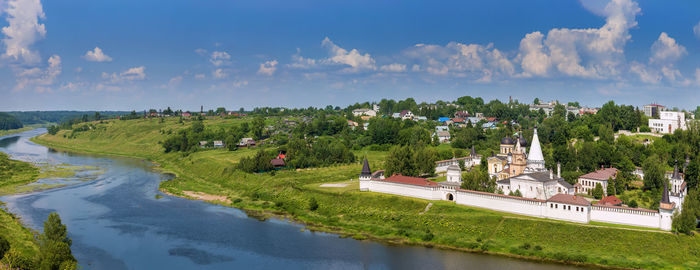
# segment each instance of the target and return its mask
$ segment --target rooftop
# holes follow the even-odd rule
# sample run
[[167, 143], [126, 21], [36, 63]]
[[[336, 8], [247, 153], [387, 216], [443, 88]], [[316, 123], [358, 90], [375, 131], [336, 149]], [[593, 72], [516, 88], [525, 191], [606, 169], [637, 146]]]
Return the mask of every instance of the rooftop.
[[382, 180], [381, 181], [393, 182], [394, 183], [405, 184], [421, 186], [434, 187], [436, 187], [438, 183], [423, 178], [415, 177], [405, 176], [398, 174]]
[[591, 204], [586, 199], [580, 196], [573, 195], [567, 194], [556, 194], [546, 201], [548, 202], [552, 202], [569, 204], [574, 205], [588, 206]]
[[622, 204], [622, 201], [618, 198], [616, 196], [610, 195], [600, 200], [597, 204], [600, 205], [614, 206], [618, 206]]
[[592, 179], [597, 180], [607, 180], [611, 178], [615, 178], [616, 175], [618, 170], [615, 168], [603, 168], [593, 172], [580, 176], [580, 178]]

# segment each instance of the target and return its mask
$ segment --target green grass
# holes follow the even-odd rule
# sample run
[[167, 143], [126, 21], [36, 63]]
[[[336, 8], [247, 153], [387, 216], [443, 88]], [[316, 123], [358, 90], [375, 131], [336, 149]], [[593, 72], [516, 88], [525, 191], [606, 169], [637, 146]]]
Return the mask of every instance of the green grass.
[[[525, 217], [470, 207], [456, 205], [452, 202], [438, 201], [424, 215], [419, 215], [430, 201], [419, 199], [359, 191], [353, 187], [337, 188], [321, 188], [319, 184], [346, 182], [350, 179], [356, 179], [361, 167], [361, 162], [321, 168], [298, 170], [283, 170], [273, 173], [249, 174], [233, 169], [240, 158], [253, 154], [254, 150], [242, 150], [230, 152], [225, 150], [207, 150], [185, 155], [178, 153], [165, 154], [157, 143], [166, 138], [159, 131], [167, 128], [174, 130], [187, 126], [178, 124], [174, 118], [162, 124], [155, 120], [108, 121], [94, 130], [70, 135], [70, 131], [62, 131], [55, 136], [45, 135], [35, 139], [39, 143], [68, 150], [92, 153], [109, 154], [149, 159], [160, 164], [161, 168], [177, 175], [174, 180], [161, 183], [161, 190], [181, 196], [185, 190], [226, 196], [233, 202], [230, 206], [242, 208], [257, 216], [264, 216], [273, 213], [290, 217], [312, 229], [338, 233], [358, 239], [375, 239], [397, 243], [422, 244], [507, 255], [525, 256], [529, 258], [595, 264], [617, 267], [667, 269], [700, 267], [700, 238], [666, 233], [625, 230], [609, 224], [598, 224], [606, 227], [591, 226]], [[359, 159], [366, 154], [370, 159], [373, 170], [381, 168], [386, 152], [356, 151]], [[206, 120], [206, 126], [229, 126], [239, 124], [240, 120]], [[309, 201], [313, 196], [320, 206], [315, 212], [308, 209]]]
[[658, 209], [658, 207], [661, 195], [659, 194], [655, 194], [648, 190], [636, 189], [631, 189], [633, 190], [628, 190], [617, 196], [626, 204], [629, 204], [630, 201], [635, 200], [638, 204], [638, 208], [654, 209]]
[[[23, 226], [20, 220], [12, 214], [4, 210], [4, 206], [1, 201], [0, 204], [0, 221], [0, 234], [10, 242], [11, 248], [18, 250], [25, 258], [33, 258], [38, 251], [38, 247], [34, 238], [35, 234], [29, 229]], [[6, 154], [0, 152], [0, 195], [5, 195], [13, 193], [19, 188], [35, 180], [39, 171], [37, 168], [27, 163], [13, 160], [10, 160]]]

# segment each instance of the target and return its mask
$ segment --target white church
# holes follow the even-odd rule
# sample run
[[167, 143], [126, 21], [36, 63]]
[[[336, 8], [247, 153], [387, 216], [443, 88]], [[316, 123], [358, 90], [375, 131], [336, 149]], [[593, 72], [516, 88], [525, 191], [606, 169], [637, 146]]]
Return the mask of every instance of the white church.
[[687, 192], [684, 182], [676, 170], [671, 180], [672, 191], [665, 185], [659, 210], [654, 210], [597, 204], [593, 205], [583, 197], [574, 194], [574, 187], [561, 178], [559, 165], [556, 174], [551, 170], [547, 171], [536, 128], [527, 159], [527, 167], [523, 173], [497, 182], [498, 188], [506, 194], [519, 190], [523, 197], [461, 189], [461, 168], [453, 164], [446, 168], [447, 179], [443, 182], [435, 182], [423, 178], [404, 176], [399, 174], [385, 177], [382, 170], [372, 173], [368, 160], [365, 158], [359, 179], [361, 191], [377, 192], [424, 199], [453, 201], [458, 204], [523, 215], [541, 218], [553, 219], [581, 223], [588, 223], [592, 221], [627, 225], [660, 229], [670, 231], [674, 212], [678, 212]]

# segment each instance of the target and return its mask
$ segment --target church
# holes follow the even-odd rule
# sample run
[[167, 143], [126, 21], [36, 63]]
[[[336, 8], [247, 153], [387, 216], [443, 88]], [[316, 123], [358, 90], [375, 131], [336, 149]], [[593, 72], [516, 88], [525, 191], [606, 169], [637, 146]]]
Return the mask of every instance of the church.
[[527, 141], [521, 135], [516, 138], [504, 137], [501, 141], [499, 153], [487, 159], [489, 176], [494, 177], [498, 180], [506, 179], [517, 175], [522, 174], [527, 165], [526, 162], [527, 158], [525, 148], [527, 145]]
[[[562, 178], [559, 164], [557, 164], [557, 171], [556, 176], [552, 170], [546, 170], [545, 163], [537, 133], [537, 129], [535, 128], [531, 146], [524, 167], [520, 170], [522, 164], [519, 159], [524, 156], [520, 141], [518, 139], [515, 148], [508, 157], [518, 157], [518, 160], [511, 163], [509, 168], [511, 172], [508, 177], [497, 181], [498, 188], [505, 194], [515, 194], [517, 190], [524, 198], [531, 198], [535, 199], [546, 200], [557, 194], [574, 194], [574, 187]], [[502, 152], [505, 147], [501, 146]]]

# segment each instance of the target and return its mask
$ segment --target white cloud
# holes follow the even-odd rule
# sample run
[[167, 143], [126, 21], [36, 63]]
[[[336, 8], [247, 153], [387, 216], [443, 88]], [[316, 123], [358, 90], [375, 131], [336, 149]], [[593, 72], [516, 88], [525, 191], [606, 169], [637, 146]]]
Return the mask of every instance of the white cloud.
[[409, 60], [416, 62], [412, 67], [412, 71], [417, 72], [421, 70], [433, 75], [448, 75], [458, 77], [463, 77], [480, 82], [490, 82], [492, 77], [501, 76], [499, 77], [510, 76], [515, 73], [515, 68], [511, 60], [502, 52], [494, 48], [493, 44], [484, 45], [474, 44], [465, 44], [457, 42], [451, 42], [444, 46], [428, 44], [418, 44], [404, 51], [403, 54]]
[[82, 57], [89, 61], [96, 62], [108, 62], [112, 61], [112, 58], [104, 53], [99, 47], [95, 47], [93, 51], [87, 51], [85, 55]]
[[206, 77], [206, 75], [204, 74], [196, 74], [195, 73], [194, 78], [199, 80], [207, 78]]
[[118, 74], [116, 73], [109, 74], [104, 71], [101, 76], [103, 79], [109, 80], [110, 83], [117, 84], [115, 83], [130, 82], [139, 80], [143, 80], [146, 78], [145, 69], [146, 68], [143, 66], [130, 68]]
[[662, 32], [659, 37], [654, 43], [651, 48], [652, 55], [650, 58], [650, 63], [667, 64], [674, 63], [687, 53], [685, 47], [676, 43], [675, 39], [674, 39], [669, 36], [664, 32]]
[[700, 38], [700, 22], [698, 22], [698, 24], [693, 27], [693, 31], [695, 35], [699, 40]]
[[41, 61], [39, 54], [30, 47], [35, 43], [46, 35], [46, 30], [45, 25], [39, 23], [39, 19], [45, 19], [45, 15], [40, 0], [12, 0], [7, 3], [6, 18], [8, 25], [2, 28], [2, 33], [6, 36], [2, 41], [5, 46], [5, 51], [2, 58], [8, 58], [17, 61], [21, 61], [26, 64], [34, 64]]
[[417, 64], [415, 64], [413, 65], [411, 70], [414, 72], [419, 72], [420, 70], [420, 66]]
[[261, 74], [269, 76], [273, 75], [277, 68], [278, 67], [276, 67], [278, 63], [276, 60], [271, 60], [273, 61], [266, 61], [265, 63], [261, 63], [258, 72], [258, 74]]
[[352, 72], [356, 72], [366, 70], [376, 70], [375, 61], [368, 53], [362, 54], [356, 49], [349, 51], [338, 46], [334, 43], [327, 37], [322, 41], [322, 46], [328, 48], [330, 52], [330, 57], [324, 60], [327, 63], [334, 64], [338, 64], [350, 66], [349, 68], [345, 69], [345, 71]]
[[647, 83], [655, 84], [660, 82], [661, 78], [661, 77], [657, 72], [653, 70], [649, 70], [645, 65], [637, 62], [632, 62], [630, 65], [630, 72], [631, 72], [639, 76], [639, 78], [642, 82]]
[[216, 69], [213, 73], [212, 76], [217, 79], [222, 79], [228, 77], [228, 75], [223, 69], [219, 68], [220, 69]]
[[521, 42], [519, 57], [524, 76], [550, 76], [553, 70], [564, 76], [590, 78], [609, 78], [619, 75], [619, 69], [624, 63], [624, 46], [630, 38], [629, 30], [637, 25], [635, 18], [641, 11], [637, 3], [631, 0], [611, 0], [603, 9], [597, 11], [606, 18], [606, 23], [600, 28], [577, 29], [559, 28], [552, 29], [547, 33], [546, 38], [540, 32], [534, 32], [525, 36]]
[[168, 84], [171, 86], [179, 85], [183, 80], [183, 78], [180, 74], [179, 76], [174, 77], [170, 79]]
[[48, 66], [44, 69], [36, 68], [38, 67], [23, 70], [17, 74], [17, 84], [15, 88], [17, 91], [29, 87], [34, 86], [37, 91], [43, 92], [49, 90], [48, 87], [54, 84], [58, 76], [61, 74], [62, 70], [61, 58], [57, 55], [52, 55], [48, 60]]
[[300, 55], [300, 50], [301, 49], [297, 48], [297, 53], [293, 55], [292, 56], [292, 63], [287, 65], [289, 67], [293, 68], [306, 69], [311, 68], [316, 66], [316, 61], [315, 59], [305, 58]]
[[380, 69], [381, 71], [390, 72], [402, 72], [406, 71], [406, 66], [405, 64], [393, 63], [392, 64], [386, 65], [381, 66]]
[[230, 62], [231, 57], [227, 52], [223, 51], [215, 51], [211, 53], [210, 60], [209, 60], [214, 66], [218, 67], [224, 65], [228, 65]]

